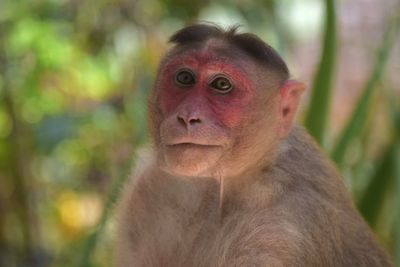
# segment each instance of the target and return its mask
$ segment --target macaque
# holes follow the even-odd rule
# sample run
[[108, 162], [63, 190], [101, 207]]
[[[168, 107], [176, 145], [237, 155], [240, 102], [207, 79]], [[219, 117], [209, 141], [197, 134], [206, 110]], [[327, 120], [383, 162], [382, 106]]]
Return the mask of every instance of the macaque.
[[253, 34], [238, 32], [237, 27], [226, 30], [213, 25], [195, 24], [177, 32], [169, 39], [173, 46], [162, 61], [149, 100], [149, 121], [152, 147], [140, 155], [135, 173], [125, 188], [118, 206], [115, 263], [117, 267], [230, 267], [234, 266], [305, 267], [384, 267], [393, 265], [356, 209], [337, 170], [303, 128], [293, 122], [300, 98], [305, 88], [303, 84], [290, 78], [287, 65], [271, 47]]

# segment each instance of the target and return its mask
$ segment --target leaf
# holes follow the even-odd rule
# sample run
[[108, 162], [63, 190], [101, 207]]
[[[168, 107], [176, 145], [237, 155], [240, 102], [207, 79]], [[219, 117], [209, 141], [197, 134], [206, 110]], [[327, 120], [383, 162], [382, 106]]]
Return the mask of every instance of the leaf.
[[351, 117], [343, 131], [332, 153], [332, 158], [340, 168], [342, 165], [344, 160], [344, 156], [350, 144], [360, 133], [364, 127], [367, 119], [366, 115], [372, 98], [372, 94], [383, 74], [390, 50], [394, 43], [400, 28], [400, 15], [390, 24], [386, 32], [380, 49], [379, 49], [373, 71], [363, 90], [363, 94], [361, 96]]
[[372, 177], [358, 206], [360, 211], [371, 227], [375, 225], [379, 216], [379, 212], [381, 208], [385, 198], [385, 194], [389, 186], [393, 184], [393, 177], [394, 161], [395, 151], [393, 146], [389, 146], [384, 155], [382, 159]]
[[[389, 144], [387, 149], [371, 179], [359, 204], [359, 208], [364, 217], [372, 227], [375, 226], [380, 214], [379, 213], [386, 197], [386, 191], [396, 185], [395, 192], [396, 197], [400, 191], [400, 126], [399, 122], [400, 118], [400, 111], [398, 110], [398, 106], [395, 102], [396, 97], [394, 96], [393, 91], [387, 93], [388, 113], [394, 129], [391, 142]], [[394, 239], [400, 242], [400, 214], [397, 210], [397, 222], [394, 227], [395, 232], [398, 237]], [[400, 261], [400, 244], [397, 244], [397, 254]], [[396, 207], [400, 207], [400, 199], [398, 196], [397, 200]]]
[[333, 80], [336, 54], [336, 19], [335, 0], [326, 0], [325, 3], [326, 15], [324, 37], [323, 48], [321, 54], [321, 60], [314, 80], [310, 105], [306, 119], [305, 124], [312, 136], [321, 144], [324, 140], [328, 118], [331, 100], [332, 80]]
[[400, 206], [400, 153], [400, 138], [398, 135], [398, 140], [395, 146], [394, 165], [394, 174], [396, 182], [396, 191], [397, 201], [395, 205], [396, 208], [397, 206], [397, 214], [395, 226], [395, 235], [396, 233], [395, 240], [396, 244], [395, 245], [395, 261], [398, 267], [399, 265], [400, 267], [400, 212], [398, 209]]
[[395, 183], [395, 204], [394, 206], [398, 209], [394, 212], [396, 216], [393, 230], [395, 235], [394, 239], [395, 243], [395, 250], [394, 252], [396, 265], [400, 267], [400, 212], [398, 208], [400, 206], [400, 107], [394, 88], [388, 88], [391, 89], [387, 91], [388, 112], [391, 119], [393, 123], [394, 129], [393, 135], [395, 139], [394, 148], [394, 167], [393, 172]]

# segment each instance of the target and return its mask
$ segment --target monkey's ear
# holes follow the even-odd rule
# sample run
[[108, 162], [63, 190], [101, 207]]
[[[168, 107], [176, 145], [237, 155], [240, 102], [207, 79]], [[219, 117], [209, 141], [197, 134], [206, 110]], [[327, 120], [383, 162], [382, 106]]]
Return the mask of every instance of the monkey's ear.
[[288, 80], [280, 87], [280, 95], [279, 104], [278, 117], [280, 122], [279, 129], [279, 135], [282, 137], [286, 137], [289, 133], [292, 127], [294, 117], [296, 113], [300, 99], [302, 94], [305, 89], [305, 85], [302, 83], [295, 80]]

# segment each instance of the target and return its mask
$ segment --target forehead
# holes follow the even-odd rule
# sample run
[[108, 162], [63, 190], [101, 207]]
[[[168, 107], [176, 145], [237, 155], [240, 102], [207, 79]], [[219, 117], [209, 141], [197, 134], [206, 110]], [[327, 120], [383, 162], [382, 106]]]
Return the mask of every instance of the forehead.
[[215, 43], [209, 44], [194, 45], [189, 47], [181, 47], [171, 50], [167, 55], [162, 63], [165, 68], [171, 68], [178, 67], [182, 65], [187, 65], [200, 68], [204, 66], [225, 69], [234, 69], [248, 75], [254, 73], [256, 65], [249, 56], [237, 49], [232, 47], [227, 47], [226, 45], [216, 44]]

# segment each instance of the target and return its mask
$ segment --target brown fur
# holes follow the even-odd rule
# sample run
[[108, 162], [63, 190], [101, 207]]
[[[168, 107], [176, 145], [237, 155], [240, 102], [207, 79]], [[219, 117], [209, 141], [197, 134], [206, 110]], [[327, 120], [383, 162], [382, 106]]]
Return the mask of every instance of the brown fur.
[[[208, 161], [211, 171], [203, 172], [210, 175], [180, 175], [160, 166], [160, 153], [164, 153], [160, 127], [167, 129], [177, 129], [176, 113], [169, 115], [153, 106], [150, 114], [154, 124], [152, 131], [156, 148], [144, 153], [133, 178], [126, 186], [118, 208], [118, 222], [116, 252], [116, 267], [142, 266], [149, 267], [185, 267], [189, 266], [204, 267], [258, 266], [341, 267], [359, 266], [378, 267], [392, 266], [385, 253], [376, 242], [373, 234], [354, 207], [341, 178], [334, 167], [301, 126], [290, 127], [301, 91], [298, 87], [289, 86], [274, 93], [263, 94], [264, 98], [256, 97], [252, 106], [254, 112], [240, 131], [232, 129], [230, 138], [234, 139], [220, 162], [214, 166]], [[205, 119], [197, 130], [211, 138], [214, 130], [222, 132], [227, 131]], [[196, 35], [186, 33], [190, 41], [207, 32], [207, 28], [202, 28]], [[218, 38], [218, 33], [215, 29], [211, 31], [213, 38]], [[157, 91], [150, 101], [157, 104]], [[155, 89], [161, 89], [159, 78]], [[263, 105], [268, 104], [269, 108], [262, 111]], [[201, 37], [201, 42], [207, 42], [207, 38]], [[246, 58], [244, 64], [253, 61]], [[259, 91], [263, 82], [258, 82]], [[184, 173], [185, 166], [178, 170]]]
[[162, 172], [156, 166], [151, 165], [126, 187], [119, 211], [119, 226], [117, 249], [117, 266], [241, 266], [341, 266], [345, 267], [352, 266], [378, 267], [391, 266], [384, 252], [375, 241], [372, 233], [356, 211], [341, 179], [334, 168], [302, 129], [296, 127], [291, 134], [286, 144], [287, 148], [282, 152], [274, 166], [259, 173], [252, 183], [244, 183], [228, 192], [222, 209], [218, 209], [218, 183], [213, 179], [201, 178], [194, 180], [177, 178]]

